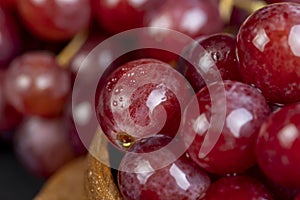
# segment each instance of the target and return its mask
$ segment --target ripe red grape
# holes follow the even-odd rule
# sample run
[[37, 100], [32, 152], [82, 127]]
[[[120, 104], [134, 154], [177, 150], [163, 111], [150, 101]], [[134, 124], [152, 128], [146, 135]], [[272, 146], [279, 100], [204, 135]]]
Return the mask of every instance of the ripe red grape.
[[244, 82], [251, 84], [260, 89], [268, 101], [275, 103], [285, 104], [300, 101], [300, 44], [299, 40], [300, 28], [300, 4], [292, 3], [282, 3], [280, 4], [272, 4], [261, 9], [252, 14], [242, 25], [237, 36], [237, 51], [240, 64], [240, 70]]
[[225, 177], [220, 179], [211, 185], [206, 193], [205, 197], [200, 200], [252, 200], [257, 199], [266, 200], [273, 200], [273, 197], [265, 187], [265, 186], [256, 180], [250, 177], [244, 176], [237, 176], [235, 177]]
[[4, 86], [5, 94], [9, 103], [10, 103], [19, 111], [26, 114], [33, 114], [43, 116], [56, 116], [61, 114], [67, 98], [71, 90], [71, 78], [69, 72], [59, 67], [55, 60], [55, 57], [51, 54], [47, 52], [29, 52], [16, 58], [11, 64], [8, 70], [7, 70], [4, 82]]
[[124, 148], [126, 144], [131, 144], [137, 139], [151, 136], [161, 132], [167, 135], [174, 136], [177, 132], [181, 119], [181, 109], [185, 106], [192, 95], [190, 86], [181, 75], [169, 65], [158, 60], [150, 59], [141, 59], [132, 61], [120, 66], [107, 77], [104, 83], [100, 84], [98, 90], [96, 97], [96, 111], [99, 122], [104, 132], [111, 141], [120, 148]]
[[64, 124], [62, 119], [58, 118], [49, 119], [45, 119], [37, 117], [31, 117], [26, 120], [19, 128], [16, 134], [15, 143], [15, 150], [17, 155], [21, 162], [29, 171], [35, 175], [42, 177], [48, 177], [56, 171], [60, 167], [68, 161], [75, 157], [74, 155], [66, 135]]
[[40, 1], [32, 0], [22, 0], [17, 2], [17, 6], [18, 12], [27, 28], [33, 33], [37, 36], [43, 39], [52, 41], [56, 41], [67, 40], [71, 38], [78, 32], [83, 29], [88, 27], [91, 17], [91, 6], [89, 0], [70, 0], [66, 1], [56, 0], [38, 0]]
[[195, 40], [202, 47], [201, 49], [197, 48], [194, 44], [190, 44], [184, 51], [188, 58], [199, 65], [193, 66], [190, 64], [183, 63], [179, 61], [178, 67], [180, 72], [184, 75], [193, 87], [195, 91], [198, 91], [205, 86], [205, 81], [206, 77], [202, 77], [202, 75], [196, 70], [200, 70], [208, 76], [211, 74], [216, 73], [212, 67], [214, 65], [216, 65], [223, 80], [239, 80], [240, 76], [238, 68], [238, 62], [236, 56], [236, 38], [232, 35], [222, 33], [216, 34], [205, 37], [201, 37]]
[[299, 170], [300, 166], [300, 157], [298, 152], [300, 151], [300, 104], [296, 104], [294, 105], [286, 106], [271, 115], [266, 121], [261, 128], [258, 139], [256, 147], [256, 152], [259, 165], [263, 172], [272, 180], [277, 183], [287, 186], [300, 187], [300, 174]]
[[149, 26], [156, 27], [166, 28], [175, 30], [185, 34], [193, 38], [198, 36], [203, 35], [215, 33], [221, 31], [223, 27], [223, 22], [221, 18], [219, 13], [218, 6], [215, 1], [195, 0], [177, 0], [175, 4], [173, 0], [167, 0], [162, 6], [155, 11], [155, 15], [150, 17], [150, 19], [147, 25]]
[[[261, 125], [268, 115], [270, 111], [268, 106], [263, 96], [254, 88], [248, 85], [238, 82], [228, 80], [223, 83], [215, 83], [204, 88], [198, 92], [196, 97], [190, 102], [185, 111], [182, 133], [185, 144], [188, 148], [188, 152], [192, 159], [203, 168], [210, 172], [219, 174], [234, 173], [242, 172], [256, 163], [254, 148], [257, 136]], [[211, 119], [212, 111], [210, 94], [208, 88], [212, 88], [212, 92], [216, 94], [218, 110], [224, 105], [226, 108], [226, 116], [221, 134], [217, 142], [209, 153], [204, 158], [201, 154], [200, 149], [207, 134]], [[221, 95], [225, 88], [226, 102], [223, 102]], [[195, 136], [192, 144], [189, 146], [189, 140], [189, 139]], [[215, 130], [209, 134], [217, 134]], [[199, 104], [199, 110], [194, 106]]]
[[[199, 197], [203, 196], [210, 184], [210, 180], [206, 173], [184, 155], [179, 158], [174, 162], [160, 169], [156, 169], [157, 164], [166, 156], [169, 157], [176, 156], [170, 150], [165, 150], [153, 156], [140, 156], [125, 154], [119, 167], [118, 180], [120, 191], [125, 199], [136, 200], [147, 200], [160, 199], [177, 200], [181, 199], [192, 200], [198, 199]], [[130, 151], [136, 153], [146, 153], [155, 151], [166, 145], [166, 143], [170, 142], [171, 138], [164, 136], [159, 136], [158, 135], [146, 139], [142, 139], [134, 144]]]
[[102, 26], [108, 31], [112, 33], [116, 33], [127, 30], [144, 26], [145, 24], [145, 15], [155, 9], [161, 4], [163, 4], [165, 0], [157, 1], [159, 0], [145, 0], [141, 1], [125, 0], [120, 0], [116, 1], [112, 0], [101, 0], [103, 1], [95, 0], [91, 0], [94, 13], [101, 26]]

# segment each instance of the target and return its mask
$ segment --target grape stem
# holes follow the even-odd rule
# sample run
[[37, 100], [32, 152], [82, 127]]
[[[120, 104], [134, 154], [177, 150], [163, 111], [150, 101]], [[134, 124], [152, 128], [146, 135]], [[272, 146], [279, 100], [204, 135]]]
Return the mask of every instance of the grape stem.
[[220, 14], [223, 20], [227, 22], [230, 20], [232, 11], [234, 4], [234, 0], [220, 0], [219, 7]]
[[250, 13], [251, 13], [267, 5], [264, 1], [256, 0], [242, 0], [244, 1], [238, 0], [234, 0], [234, 5], [238, 8], [242, 9], [249, 12]]
[[86, 41], [88, 37], [88, 30], [83, 30], [75, 35], [71, 41], [69, 42], [67, 46], [63, 48], [63, 49], [56, 57], [56, 59], [59, 65], [63, 68], [67, 68], [70, 61], [74, 56], [80, 49]]

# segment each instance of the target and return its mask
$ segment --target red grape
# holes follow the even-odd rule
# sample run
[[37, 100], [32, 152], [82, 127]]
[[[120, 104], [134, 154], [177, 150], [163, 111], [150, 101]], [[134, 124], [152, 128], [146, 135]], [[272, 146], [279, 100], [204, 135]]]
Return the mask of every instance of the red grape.
[[66, 135], [64, 124], [62, 119], [58, 118], [50, 119], [45, 119], [37, 117], [31, 117], [26, 120], [18, 130], [16, 134], [15, 143], [15, 149], [18, 157], [22, 163], [29, 171], [38, 176], [43, 177], [47, 177], [54, 173], [61, 166], [74, 157], [74, 155]]
[[206, 193], [205, 197], [201, 200], [252, 200], [256, 199], [267, 200], [273, 200], [273, 197], [265, 187], [265, 186], [256, 180], [250, 177], [244, 176], [237, 176], [235, 177], [225, 177], [220, 179], [211, 185]]
[[199, 65], [193, 67], [191, 64], [187, 64], [179, 62], [178, 66], [179, 70], [187, 79], [193, 87], [195, 91], [199, 91], [203, 87], [205, 86], [204, 77], [196, 70], [200, 69], [206, 75], [216, 73], [211, 66], [216, 65], [223, 80], [239, 80], [240, 76], [238, 68], [238, 62], [236, 56], [236, 38], [232, 35], [220, 33], [221, 34], [216, 34], [205, 37], [201, 37], [195, 40], [202, 47], [201, 49], [197, 48], [194, 44], [189, 45], [184, 51], [188, 58]]
[[108, 31], [112, 33], [116, 33], [127, 30], [144, 26], [145, 24], [144, 20], [146, 13], [151, 12], [151, 10], [156, 9], [158, 5], [162, 4], [166, 0], [157, 1], [159, 0], [138, 0], [140, 1], [132, 0], [117, 0], [119, 1], [111, 0], [91, 0], [93, 6], [94, 12], [101, 26], [102, 26]]
[[47, 52], [29, 52], [16, 58], [11, 64], [8, 70], [7, 70], [4, 82], [4, 86], [5, 94], [9, 103], [10, 103], [19, 111], [26, 114], [33, 114], [43, 116], [55, 116], [61, 114], [67, 98], [71, 90], [71, 78], [69, 72], [59, 67], [55, 60], [55, 57], [51, 54]]
[[[118, 180], [120, 191], [125, 199], [136, 200], [151, 200], [158, 199], [179, 200], [183, 199], [188, 200], [194, 200], [204, 195], [205, 192], [210, 184], [210, 180], [206, 173], [202, 170], [194, 163], [186, 157], [182, 156], [172, 163], [160, 169], [156, 169], [156, 166], [165, 156], [170, 157], [174, 156], [170, 150], [165, 150], [153, 156], [141, 156], [137, 157], [136, 155], [125, 154], [121, 162], [119, 169]], [[156, 136], [141, 140], [136, 142], [130, 150], [130, 152], [139, 153], [145, 153], [152, 152], [166, 145], [172, 139], [165, 136], [160, 136], [156, 135]]]
[[[188, 153], [194, 161], [206, 170], [213, 173], [221, 174], [242, 172], [256, 163], [254, 148], [257, 136], [261, 125], [268, 115], [270, 111], [268, 106], [263, 96], [254, 88], [248, 85], [238, 82], [228, 80], [223, 83], [215, 83], [204, 88], [197, 93], [197, 98], [194, 98], [187, 107], [185, 111], [182, 133], [185, 143], [188, 148]], [[224, 126], [220, 136], [210, 152], [204, 157], [199, 153], [204, 140], [207, 135], [208, 128], [211, 120], [212, 113], [211, 100], [209, 91], [209, 87], [214, 89], [211, 91], [218, 95], [213, 98], [218, 99], [216, 104], [220, 107], [225, 106], [226, 108], [226, 117]], [[221, 96], [223, 88], [225, 90], [226, 102], [223, 102]], [[189, 139], [195, 135], [195, 138], [189, 147]], [[199, 109], [198, 111], [194, 104], [199, 105]], [[209, 133], [217, 135], [216, 131]]]
[[24, 23], [32, 33], [41, 38], [47, 40], [53, 41], [57, 41], [66, 40], [72, 38], [76, 33], [85, 28], [87, 28], [90, 22], [91, 14], [91, 8], [89, 0], [70, 0], [66, 1], [58, 0], [38, 0], [40, 1], [32, 0], [22, 0], [17, 2], [18, 11]]
[[223, 22], [221, 18], [219, 13], [218, 6], [215, 1], [195, 0], [177, 0], [175, 4], [173, 0], [167, 0], [161, 7], [156, 10], [155, 15], [150, 17], [148, 24], [148, 26], [158, 27], [172, 29], [188, 35], [193, 38], [202, 35], [215, 33], [221, 31], [223, 27]]
[[161, 132], [167, 135], [174, 136], [179, 128], [181, 117], [181, 108], [183, 108], [191, 97], [192, 94], [188, 84], [180, 74], [169, 65], [160, 61], [152, 59], [138, 59], [120, 66], [107, 77], [105, 82], [99, 85], [96, 100], [96, 113], [101, 126], [104, 132], [112, 142], [120, 148], [124, 148], [123, 144], [129, 144], [133, 142], [137, 139], [151, 136]]
[[256, 147], [256, 152], [259, 165], [263, 172], [272, 180], [277, 183], [287, 186], [300, 187], [300, 174], [299, 170], [300, 166], [300, 157], [298, 152], [300, 151], [300, 104], [296, 104], [294, 105], [286, 106], [271, 115], [266, 121], [261, 128], [258, 139]]
[[292, 3], [282, 3], [280, 4], [273, 4], [265, 7], [255, 12], [244, 22], [239, 31], [237, 38], [237, 51], [240, 63], [240, 70], [244, 82], [251, 84], [260, 89], [268, 101], [275, 103], [285, 104], [300, 101], [300, 75], [299, 71], [300, 67], [300, 43], [298, 37], [300, 33], [300, 4]]

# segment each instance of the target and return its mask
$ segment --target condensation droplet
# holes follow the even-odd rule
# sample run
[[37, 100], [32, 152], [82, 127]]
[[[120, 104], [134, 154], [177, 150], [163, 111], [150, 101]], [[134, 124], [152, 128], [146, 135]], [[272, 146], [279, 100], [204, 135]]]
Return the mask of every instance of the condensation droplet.
[[113, 106], [116, 106], [114, 107], [118, 106], [118, 102], [117, 101], [113, 101]]
[[120, 94], [123, 90], [124, 89], [120, 86], [118, 87], [116, 87], [114, 91], [115, 96], [116, 95]]
[[119, 134], [118, 132], [117, 139], [120, 143], [122, 147], [127, 149], [128, 148], [132, 146], [135, 140], [133, 137], [124, 132], [120, 132]]

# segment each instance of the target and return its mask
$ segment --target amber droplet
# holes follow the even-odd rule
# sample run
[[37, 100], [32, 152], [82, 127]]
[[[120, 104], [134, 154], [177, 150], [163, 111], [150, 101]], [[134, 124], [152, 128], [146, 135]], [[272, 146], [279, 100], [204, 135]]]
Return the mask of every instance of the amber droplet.
[[120, 143], [122, 147], [127, 149], [132, 146], [135, 140], [134, 138], [125, 132], [120, 132], [119, 134], [118, 132], [117, 139]]

